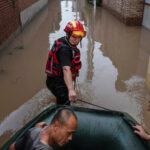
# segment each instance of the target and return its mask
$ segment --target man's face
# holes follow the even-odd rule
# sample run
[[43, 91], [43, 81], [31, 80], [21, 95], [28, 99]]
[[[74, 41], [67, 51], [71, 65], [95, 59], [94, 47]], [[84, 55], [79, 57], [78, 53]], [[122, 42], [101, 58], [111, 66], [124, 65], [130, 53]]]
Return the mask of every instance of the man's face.
[[76, 131], [77, 127], [77, 121], [72, 115], [68, 120], [68, 122], [64, 125], [62, 125], [58, 126], [56, 133], [55, 140], [56, 143], [60, 146], [62, 146], [67, 143], [71, 140], [72, 140], [72, 134]]
[[78, 37], [70, 36], [69, 41], [71, 44], [72, 45], [78, 45], [79, 41], [80, 43], [81, 37]]

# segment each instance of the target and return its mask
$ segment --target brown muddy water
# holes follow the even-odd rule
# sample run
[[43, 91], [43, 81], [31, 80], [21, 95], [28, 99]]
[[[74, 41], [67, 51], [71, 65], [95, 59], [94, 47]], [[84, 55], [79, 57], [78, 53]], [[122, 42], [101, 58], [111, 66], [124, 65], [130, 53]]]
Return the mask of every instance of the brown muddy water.
[[[126, 26], [117, 19], [105, 9], [87, 4], [85, 0], [50, 0], [48, 5], [23, 31], [8, 48], [0, 52], [0, 147], [4, 142], [27, 122], [44, 109], [50, 105], [54, 104], [55, 100], [51, 93], [46, 89], [45, 82], [45, 65], [49, 49], [54, 41], [58, 38], [65, 35], [63, 30], [68, 21], [75, 19], [80, 19], [87, 31], [87, 35], [85, 39], [82, 40], [82, 45], [77, 46], [81, 49], [81, 57], [83, 66], [78, 79], [78, 88], [79, 98], [101, 106], [115, 110], [123, 111], [128, 113], [132, 116], [148, 130], [150, 131], [150, 112], [147, 111], [147, 106], [149, 97], [149, 92], [146, 87], [146, 75], [148, 68], [148, 63], [150, 52], [150, 31], [142, 27], [130, 27]], [[88, 105], [78, 103], [74, 105], [80, 105], [86, 107], [95, 108]]]

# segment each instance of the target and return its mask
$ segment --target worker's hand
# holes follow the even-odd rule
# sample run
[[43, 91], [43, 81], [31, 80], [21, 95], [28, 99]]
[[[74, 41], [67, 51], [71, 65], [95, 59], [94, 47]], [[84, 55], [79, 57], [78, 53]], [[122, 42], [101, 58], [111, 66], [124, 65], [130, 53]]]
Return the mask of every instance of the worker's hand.
[[69, 90], [69, 100], [72, 102], [76, 102], [77, 100], [77, 95], [75, 91], [76, 90]]
[[135, 133], [141, 137], [142, 138], [146, 140], [150, 140], [150, 135], [147, 134], [142, 127], [142, 126], [137, 125], [132, 127], [135, 129], [134, 132]]

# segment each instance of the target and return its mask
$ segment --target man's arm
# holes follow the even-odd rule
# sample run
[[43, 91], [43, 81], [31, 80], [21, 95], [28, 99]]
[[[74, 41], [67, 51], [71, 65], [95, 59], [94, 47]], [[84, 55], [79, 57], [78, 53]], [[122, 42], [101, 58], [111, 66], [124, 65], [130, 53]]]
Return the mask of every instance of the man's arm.
[[68, 94], [70, 102], [71, 101], [76, 101], [77, 99], [77, 95], [75, 91], [73, 86], [72, 75], [71, 71], [69, 66], [63, 66], [63, 68], [64, 80], [68, 89]]
[[[15, 144], [18, 144], [17, 148], [18, 147], [18, 149], [22, 149], [20, 147], [23, 146], [23, 143], [24, 143], [24, 137], [23, 137], [19, 140], [19, 142], [16, 143], [16, 142], [13, 143], [10, 145], [9, 150], [17, 150], [15, 149]], [[40, 122], [36, 124], [35, 127], [40, 127], [40, 128], [43, 128], [47, 126], [47, 124], [45, 122]], [[19, 144], [18, 144], [19, 143]]]

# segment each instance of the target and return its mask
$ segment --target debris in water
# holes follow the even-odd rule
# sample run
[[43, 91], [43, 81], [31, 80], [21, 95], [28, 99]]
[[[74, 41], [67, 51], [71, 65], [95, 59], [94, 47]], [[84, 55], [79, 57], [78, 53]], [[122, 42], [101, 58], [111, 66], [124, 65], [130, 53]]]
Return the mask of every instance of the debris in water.
[[13, 49], [20, 50], [24, 49], [24, 47], [22, 46], [18, 46]]

